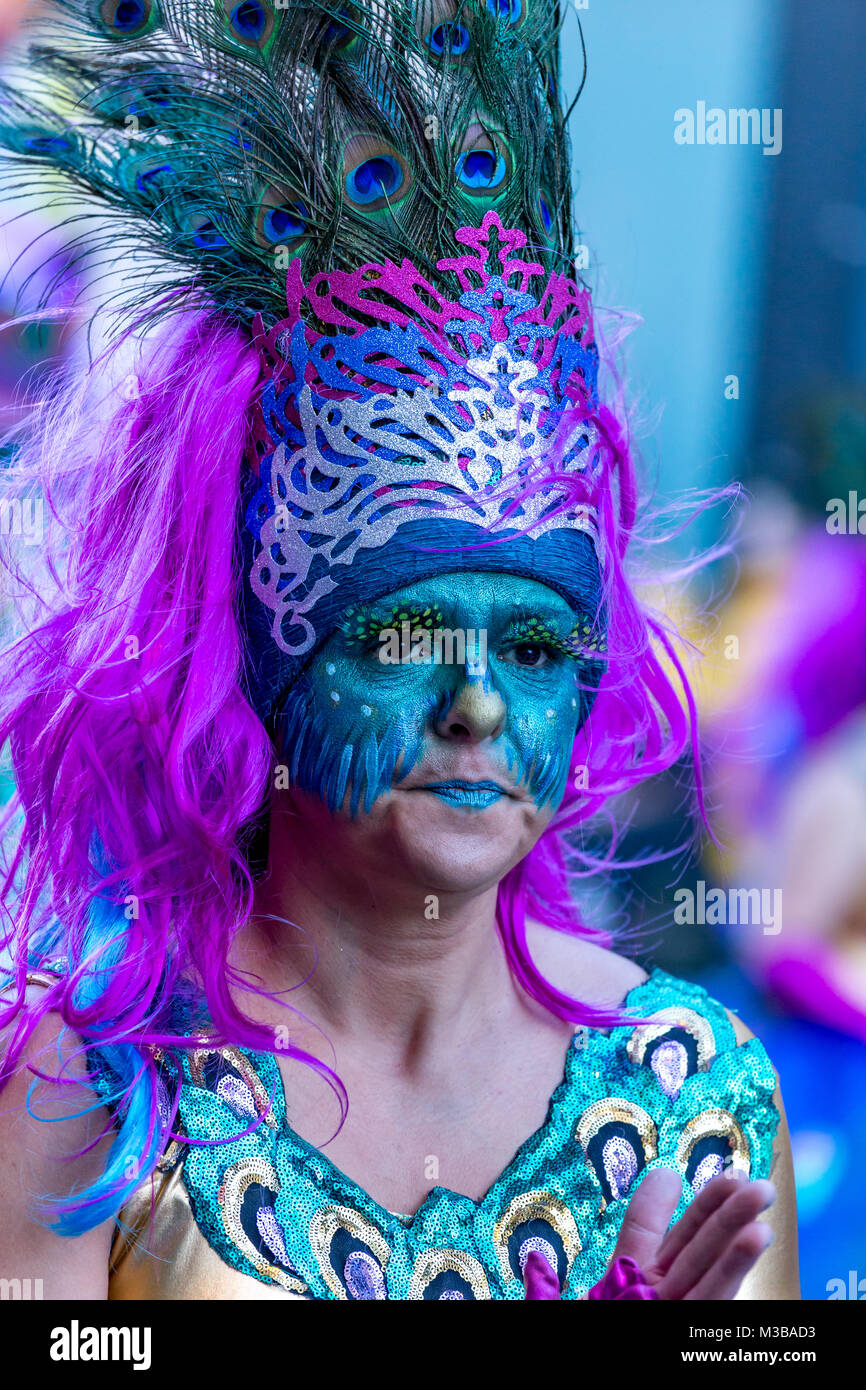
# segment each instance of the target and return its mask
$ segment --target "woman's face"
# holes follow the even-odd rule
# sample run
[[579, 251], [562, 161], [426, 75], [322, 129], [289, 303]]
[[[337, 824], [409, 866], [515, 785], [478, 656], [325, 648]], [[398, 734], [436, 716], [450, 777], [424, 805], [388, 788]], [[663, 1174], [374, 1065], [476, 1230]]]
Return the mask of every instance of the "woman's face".
[[275, 810], [297, 810], [313, 838], [304, 833], [305, 845], [320, 843], [329, 856], [348, 855], [358, 871], [406, 874], [431, 891], [475, 891], [495, 883], [532, 848], [561, 801], [568, 777], [574, 737], [586, 711], [589, 662], [576, 651], [585, 649], [592, 620], [543, 583], [510, 575], [460, 572], [417, 582], [373, 603], [350, 610], [291, 691], [276, 731], [289, 790], [278, 794]]

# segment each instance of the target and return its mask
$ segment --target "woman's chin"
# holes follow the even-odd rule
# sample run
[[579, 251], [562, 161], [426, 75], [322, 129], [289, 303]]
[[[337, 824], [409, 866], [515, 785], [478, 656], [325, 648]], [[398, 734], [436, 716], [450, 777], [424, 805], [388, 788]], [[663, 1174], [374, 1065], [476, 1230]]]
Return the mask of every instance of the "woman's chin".
[[544, 828], [544, 821], [532, 804], [503, 796], [489, 806], [471, 806], [454, 802], [429, 792], [415, 789], [406, 792], [397, 791], [389, 798], [388, 833], [395, 851], [407, 868], [422, 882], [453, 892], [480, 891], [496, 883], [529, 852]]

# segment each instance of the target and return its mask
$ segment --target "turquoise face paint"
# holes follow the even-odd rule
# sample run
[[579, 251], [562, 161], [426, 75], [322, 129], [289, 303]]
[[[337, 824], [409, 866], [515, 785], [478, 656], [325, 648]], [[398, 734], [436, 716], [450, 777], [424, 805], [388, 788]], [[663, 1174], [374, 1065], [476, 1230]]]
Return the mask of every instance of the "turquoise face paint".
[[304, 670], [290, 692], [276, 727], [290, 783], [353, 816], [369, 811], [376, 799], [441, 751], [443, 722], [477, 690], [502, 715], [486, 743], [487, 777], [474, 783], [432, 776], [425, 788], [451, 805], [477, 814], [519, 785], [540, 807], [561, 801], [568, 775], [573, 743], [601, 673], [603, 644], [592, 612], [578, 612], [564, 598], [541, 583], [517, 576], [465, 571], [419, 581], [369, 605], [348, 609], [340, 625]]

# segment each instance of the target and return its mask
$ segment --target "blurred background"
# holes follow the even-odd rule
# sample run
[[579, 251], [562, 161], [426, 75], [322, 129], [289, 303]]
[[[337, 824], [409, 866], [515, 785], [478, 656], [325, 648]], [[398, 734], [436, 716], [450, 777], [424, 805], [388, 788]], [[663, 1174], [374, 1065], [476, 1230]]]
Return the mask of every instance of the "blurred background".
[[[649, 6], [631, 0], [571, 0], [563, 41], [563, 80], [573, 95], [583, 68], [578, 18], [587, 50], [587, 81], [572, 118], [577, 213], [596, 302], [616, 329], [623, 312], [641, 319], [628, 339], [624, 362], [641, 456], [659, 507], [689, 489], [713, 489], [738, 479], [747, 493], [729, 516], [723, 507], [704, 512], [676, 544], [680, 559], [733, 535], [734, 554], [711, 565], [687, 586], [651, 595], [675, 615], [704, 656], [690, 665], [700, 710], [709, 821], [721, 845], [713, 845], [689, 803], [687, 768], [642, 788], [621, 809], [624, 859], [663, 849], [670, 857], [648, 868], [621, 874], [606, 905], [630, 955], [701, 983], [740, 1015], [764, 1042], [780, 1076], [795, 1151], [803, 1297], [866, 1296], [866, 1190], [860, 1178], [866, 1131], [866, 88], [866, 5], [857, 0], [729, 0], [724, 6], [669, 0]], [[713, 109], [766, 112], [760, 143], [709, 143], [731, 129], [711, 116]], [[694, 113], [694, 143], [678, 143], [690, 132], [684, 112]]]
[[[569, 101], [584, 73], [580, 23], [588, 56], [587, 81], [572, 118], [577, 213], [598, 313], [612, 336], [637, 315], [624, 357], [636, 436], [656, 504], [739, 480], [747, 489], [741, 505], [705, 511], [673, 547], [678, 560], [735, 534], [731, 550], [686, 585], [656, 587], [647, 597], [674, 614], [697, 648], [690, 668], [700, 709], [707, 811], [717, 845], [695, 813], [686, 766], [644, 788], [619, 808], [624, 859], [665, 853], [653, 866], [622, 873], [588, 913], [619, 926], [621, 950], [699, 982], [740, 1015], [765, 1044], [780, 1076], [794, 1145], [804, 1298], [866, 1295], [866, 1188], [859, 1173], [866, 1146], [866, 82], [866, 3], [853, 0], [728, 0], [724, 6], [683, 0], [564, 0], [563, 85]], [[47, 369], [81, 341], [71, 312], [36, 324], [31, 310], [46, 289], [60, 311], [73, 299], [81, 270], [59, 229], [65, 209], [44, 214], [17, 202], [0, 211], [7, 222], [0, 232], [0, 406], [14, 417]], [[757, 111], [757, 143], [731, 143], [729, 110]], [[14, 28], [21, 0], [0, 0], [0, 45]]]

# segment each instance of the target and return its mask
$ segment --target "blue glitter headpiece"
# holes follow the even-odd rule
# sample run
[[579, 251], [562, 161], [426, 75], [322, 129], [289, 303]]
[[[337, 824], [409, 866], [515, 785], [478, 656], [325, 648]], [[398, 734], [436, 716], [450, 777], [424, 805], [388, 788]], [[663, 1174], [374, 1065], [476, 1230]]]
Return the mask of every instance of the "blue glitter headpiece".
[[408, 261], [319, 274], [306, 286], [294, 261], [288, 277], [289, 317], [257, 338], [271, 374], [262, 396], [255, 465], [248, 481], [242, 549], [249, 592], [244, 595], [245, 623], [252, 640], [251, 682], [257, 707], [270, 709], [349, 604], [372, 599], [426, 575], [472, 569], [528, 574], [583, 602], [598, 536], [595, 497], [603, 450], [596, 417], [598, 353], [593, 340], [589, 293], [572, 279], [550, 273], [534, 295], [529, 286], [545, 273], [542, 264], [519, 255], [527, 237], [489, 211], [480, 227], [461, 227], [455, 237], [466, 253], [438, 262], [438, 270], [453, 272], [461, 291], [451, 301]]

